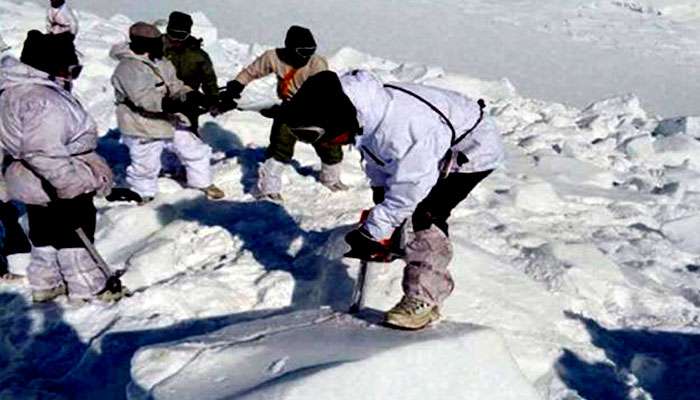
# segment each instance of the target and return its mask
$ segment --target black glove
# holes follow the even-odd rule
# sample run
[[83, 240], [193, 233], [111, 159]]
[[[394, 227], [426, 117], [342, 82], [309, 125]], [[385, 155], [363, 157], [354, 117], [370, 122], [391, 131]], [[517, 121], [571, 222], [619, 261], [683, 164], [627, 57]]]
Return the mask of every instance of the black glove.
[[231, 97], [233, 99], [239, 99], [241, 96], [242, 92], [244, 89], [244, 85], [238, 81], [236, 80], [231, 80], [233, 81], [229, 81], [226, 85], [226, 91], [227, 95]]
[[282, 107], [278, 104], [277, 104], [268, 108], [260, 110], [260, 114], [266, 118], [277, 119], [280, 117]]
[[178, 98], [164, 97], [161, 103], [161, 107], [164, 113], [172, 114], [182, 112], [184, 104], [182, 100]]
[[208, 109], [210, 113], [214, 118], [229, 111], [236, 109], [238, 105], [236, 101], [233, 98], [227, 97], [224, 92], [219, 98], [215, 104]]
[[211, 105], [210, 98], [202, 93], [198, 91], [191, 91], [186, 94], [186, 97], [184, 102], [183, 111], [186, 115], [195, 115], [199, 116], [208, 112]]
[[350, 250], [343, 256], [350, 258], [356, 258], [368, 261], [377, 261], [386, 262], [392, 260], [392, 255], [388, 247], [373, 238], [365, 228], [361, 227], [350, 232], [345, 236], [345, 240], [350, 246]]
[[193, 91], [185, 93], [185, 103], [189, 105], [205, 107], [209, 105], [209, 97], [198, 91]]

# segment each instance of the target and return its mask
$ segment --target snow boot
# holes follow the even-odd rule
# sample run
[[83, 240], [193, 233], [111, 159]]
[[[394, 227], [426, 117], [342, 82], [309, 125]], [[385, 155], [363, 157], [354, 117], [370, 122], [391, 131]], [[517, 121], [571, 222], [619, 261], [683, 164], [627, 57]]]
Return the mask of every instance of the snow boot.
[[254, 198], [259, 201], [268, 201], [276, 203], [283, 203], [283, 198], [281, 194], [277, 193], [258, 193], [256, 192], [252, 194]]
[[67, 286], [69, 297], [73, 300], [90, 300], [103, 291], [106, 286], [107, 278], [96, 262], [85, 248], [66, 248], [58, 250], [58, 261], [61, 267], [61, 271]]
[[418, 330], [423, 328], [440, 318], [440, 316], [437, 305], [432, 305], [424, 301], [406, 296], [404, 296], [399, 303], [386, 313], [385, 324], [397, 328], [411, 330]]
[[280, 194], [282, 189], [282, 174], [286, 165], [272, 158], [269, 158], [261, 165], [258, 171], [258, 180], [251, 194], [258, 200], [267, 200], [275, 202], [281, 202], [282, 198]]
[[59, 297], [67, 294], [66, 285], [62, 284], [54, 288], [42, 290], [32, 290], [32, 299], [34, 303], [43, 303], [51, 301]]
[[328, 183], [324, 182], [321, 182], [324, 186], [333, 192], [345, 191], [349, 190], [349, 186], [345, 184], [341, 181], [337, 181], [337, 182]]
[[323, 163], [320, 173], [319, 178], [320, 183], [330, 190], [334, 192], [341, 191], [345, 191], [350, 188], [340, 180], [340, 171], [341, 165], [340, 163], [331, 165]]
[[213, 184], [205, 188], [201, 189], [205, 194], [208, 199], [213, 200], [219, 200], [224, 198], [225, 197], [225, 193], [220, 188]]

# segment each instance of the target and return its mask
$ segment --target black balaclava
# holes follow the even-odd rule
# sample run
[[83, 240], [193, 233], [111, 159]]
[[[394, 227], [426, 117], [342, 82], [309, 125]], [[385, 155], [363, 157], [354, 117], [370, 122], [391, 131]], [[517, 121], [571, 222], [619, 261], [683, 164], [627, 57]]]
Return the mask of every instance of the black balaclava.
[[168, 24], [166, 30], [167, 35], [173, 40], [180, 41], [187, 39], [190, 35], [193, 24], [193, 20], [191, 16], [185, 13], [177, 11], [175, 11], [170, 14]]
[[345, 132], [355, 135], [361, 131], [357, 117], [357, 110], [349, 98], [344, 92], [340, 81], [336, 73], [331, 71], [322, 71], [308, 78], [300, 89], [291, 100], [283, 105], [282, 114], [282, 121], [292, 128], [303, 127], [319, 127], [324, 129], [326, 133], [322, 138], [320, 142], [329, 141]]
[[306, 65], [315, 52], [317, 44], [314, 39], [313, 35], [309, 29], [296, 25], [290, 27], [287, 32], [285, 40], [285, 47], [281, 49], [278, 49], [278, 54], [283, 61], [295, 68], [300, 68]]
[[[36, 29], [28, 32], [27, 37], [24, 43], [20, 61], [36, 69], [47, 73], [52, 80], [61, 80], [68, 91], [71, 88], [70, 81], [76, 79], [80, 69], [79, 62], [74, 45], [72, 40], [62, 35], [46, 35]], [[74, 72], [75, 76], [71, 76]]]
[[50, 4], [52, 8], [59, 8], [65, 4], [65, 0], [50, 0]]

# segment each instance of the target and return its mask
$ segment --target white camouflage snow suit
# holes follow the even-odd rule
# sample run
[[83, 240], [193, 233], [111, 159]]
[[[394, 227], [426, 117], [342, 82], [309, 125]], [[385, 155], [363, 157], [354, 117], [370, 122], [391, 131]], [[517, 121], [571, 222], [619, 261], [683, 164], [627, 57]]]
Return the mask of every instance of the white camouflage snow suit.
[[110, 168], [100, 156], [95, 153], [98, 138], [96, 125], [79, 102], [67, 91], [50, 79], [47, 74], [24, 64], [9, 55], [0, 61], [0, 146], [10, 159], [5, 162], [7, 168], [3, 171], [9, 197], [27, 204], [30, 231], [29, 235], [33, 245], [30, 264], [26, 270], [30, 286], [35, 291], [53, 290], [65, 284], [71, 297], [82, 299], [90, 298], [104, 289], [106, 277], [82, 245], [74, 230], [80, 226], [90, 238], [94, 235], [96, 213], [92, 200], [95, 193], [104, 195], [111, 189], [112, 177]]
[[48, 33], [56, 35], [70, 33], [73, 37], [77, 36], [79, 27], [77, 18], [73, 11], [67, 4], [63, 4], [62, 6], [57, 8], [49, 7], [47, 11], [46, 28]]
[[183, 96], [192, 90], [177, 78], [176, 71], [171, 62], [165, 59], [154, 62], [145, 56], [137, 55], [130, 50], [127, 42], [113, 46], [109, 56], [120, 61], [112, 77], [117, 103], [117, 119], [119, 128], [123, 136], [123, 142], [129, 148], [131, 163], [127, 169], [126, 180], [133, 190], [143, 197], [154, 197], [158, 191], [157, 179], [161, 168], [161, 154], [164, 149], [172, 150], [178, 157], [186, 169], [188, 185], [194, 188], [203, 189], [212, 184], [211, 157], [211, 148], [185, 127], [178, 128], [167, 120], [150, 118], [137, 113], [123, 103], [127, 99], [145, 110], [152, 112], [162, 112], [162, 101], [165, 96], [176, 97]]
[[[340, 77], [343, 90], [355, 106], [363, 133], [356, 138], [356, 145], [364, 155], [365, 169], [372, 187], [384, 189], [384, 196], [369, 214], [363, 226], [376, 241], [390, 238], [396, 228], [413, 215], [415, 236], [407, 245], [406, 256], [407, 267], [404, 272], [403, 287], [406, 295], [438, 306], [453, 290], [454, 285], [447, 267], [452, 258], [452, 247], [447, 236], [446, 220], [452, 210], [477, 183], [502, 163], [504, 156], [500, 133], [491, 118], [482, 114], [477, 102], [458, 93], [423, 85], [396, 84], [428, 101], [448, 118], [458, 135], [475, 127], [473, 131], [460, 142], [453, 145], [453, 133], [438, 113], [416, 98], [399, 90], [385, 87], [377, 78], [365, 71], [355, 71]], [[438, 209], [443, 208], [441, 217], [424, 223], [416, 220], [417, 209], [433, 197]], [[445, 156], [451, 148], [453, 155], [463, 154], [460, 159], [468, 161], [445, 166]], [[450, 174], [447, 179], [439, 179], [444, 169], [449, 169]]]

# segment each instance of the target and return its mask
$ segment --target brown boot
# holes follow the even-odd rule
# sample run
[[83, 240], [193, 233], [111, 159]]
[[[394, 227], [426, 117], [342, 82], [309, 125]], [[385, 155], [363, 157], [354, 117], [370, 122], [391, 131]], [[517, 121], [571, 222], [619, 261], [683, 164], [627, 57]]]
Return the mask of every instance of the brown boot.
[[219, 188], [215, 185], [213, 184], [201, 190], [204, 192], [208, 199], [213, 200], [219, 200], [224, 198], [225, 197], [225, 193]]
[[402, 329], [415, 330], [421, 329], [440, 318], [439, 310], [437, 305], [433, 305], [415, 298], [404, 296], [399, 303], [386, 313], [385, 323], [390, 326]]
[[34, 303], [43, 303], [51, 301], [59, 297], [67, 294], [65, 285], [62, 284], [54, 288], [43, 290], [32, 290], [32, 299]]

